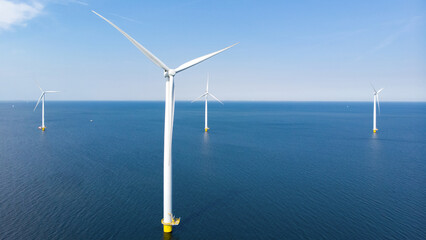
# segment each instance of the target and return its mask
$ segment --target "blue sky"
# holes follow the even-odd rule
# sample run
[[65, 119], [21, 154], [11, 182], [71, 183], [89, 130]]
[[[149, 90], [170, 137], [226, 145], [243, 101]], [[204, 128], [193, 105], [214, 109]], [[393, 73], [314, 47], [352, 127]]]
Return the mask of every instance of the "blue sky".
[[372, 101], [370, 81], [378, 88], [385, 88], [381, 96], [381, 101], [426, 101], [426, 2], [422, 0], [334, 1], [229, 1], [222, 0], [140, 1], [44, 0], [22, 1], [0, 0], [0, 100], [37, 100], [39, 93], [35, 79], [47, 90], [61, 90], [60, 94], [48, 96], [50, 100], [163, 100], [165, 91], [162, 70], [151, 62], [117, 31], [90, 11], [95, 10], [113, 22], [142, 44], [170, 67], [176, 67], [189, 60], [220, 49], [239, 41], [237, 46], [177, 75], [176, 80], [176, 100], [189, 100], [197, 97], [204, 91], [207, 72], [211, 75], [210, 90], [222, 100], [323, 101]]

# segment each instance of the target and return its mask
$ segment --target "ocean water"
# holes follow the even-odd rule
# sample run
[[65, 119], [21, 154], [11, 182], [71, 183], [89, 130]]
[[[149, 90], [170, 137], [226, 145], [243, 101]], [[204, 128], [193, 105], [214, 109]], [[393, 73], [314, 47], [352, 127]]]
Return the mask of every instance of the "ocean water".
[[33, 112], [34, 102], [0, 102], [0, 239], [426, 239], [426, 103], [381, 103], [382, 111], [377, 123], [379, 130], [378, 134], [372, 134], [372, 103], [339, 102], [225, 102], [224, 106], [214, 103], [209, 105], [209, 133], [204, 133], [203, 103], [176, 102], [173, 144], [173, 213], [182, 220], [171, 236], [162, 233], [162, 192], [164, 104], [160, 102], [54, 102], [46, 101], [46, 132], [40, 132], [41, 110]]

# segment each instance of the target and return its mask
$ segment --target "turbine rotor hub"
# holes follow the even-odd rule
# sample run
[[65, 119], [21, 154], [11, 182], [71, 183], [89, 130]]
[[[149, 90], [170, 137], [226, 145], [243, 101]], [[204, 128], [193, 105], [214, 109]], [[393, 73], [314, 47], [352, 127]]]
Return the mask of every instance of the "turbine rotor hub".
[[165, 77], [174, 76], [176, 73], [174, 69], [170, 69], [166, 71], [165, 70], [164, 75]]

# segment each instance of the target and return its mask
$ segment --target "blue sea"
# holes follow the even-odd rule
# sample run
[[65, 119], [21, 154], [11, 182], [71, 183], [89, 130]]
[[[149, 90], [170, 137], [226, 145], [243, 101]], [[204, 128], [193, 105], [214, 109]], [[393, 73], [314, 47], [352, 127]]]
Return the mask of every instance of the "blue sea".
[[171, 236], [162, 233], [162, 201], [164, 102], [60, 102], [46, 101], [46, 132], [40, 132], [41, 110], [33, 111], [35, 102], [0, 102], [0, 239], [261, 239], [426, 239], [426, 103], [407, 103], [383, 102], [377, 121], [378, 133], [372, 133], [372, 102], [226, 102], [224, 106], [213, 102], [209, 106], [209, 133], [204, 132], [204, 103], [176, 102], [173, 144], [173, 206], [175, 217], [181, 217], [181, 224], [175, 228]]

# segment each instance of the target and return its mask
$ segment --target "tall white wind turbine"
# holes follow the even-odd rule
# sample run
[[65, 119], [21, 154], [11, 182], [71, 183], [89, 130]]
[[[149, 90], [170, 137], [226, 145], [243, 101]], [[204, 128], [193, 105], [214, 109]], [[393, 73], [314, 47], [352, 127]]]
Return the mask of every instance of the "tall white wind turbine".
[[375, 134], [378, 130], [376, 126], [376, 104], [377, 104], [379, 111], [380, 114], [380, 110], [379, 93], [385, 88], [382, 88], [377, 91], [375, 89], [373, 85], [371, 84], [372, 87], [374, 92], [373, 93], [374, 102], [373, 113], [373, 131]]
[[172, 232], [172, 225], [178, 225], [180, 222], [180, 218], [175, 218], [172, 212], [172, 139], [174, 115], [175, 98], [174, 85], [174, 75], [182, 71], [206, 60], [234, 46], [235, 44], [220, 50], [189, 61], [181, 65], [174, 69], [170, 68], [166, 65], [149, 51], [130, 36], [110, 21], [94, 11], [91, 11], [114, 27], [120, 32], [148, 58], [155, 64], [164, 70], [164, 77], [166, 78], [165, 111], [164, 138], [164, 151], [163, 192], [163, 216], [162, 223], [164, 232]]
[[206, 92], [199, 97], [192, 101], [193, 102], [194, 102], [204, 97], [205, 99], [205, 132], [207, 132], [209, 130], [208, 125], [208, 96], [210, 96], [217, 101], [223, 105], [223, 103], [216, 97], [213, 94], [209, 93], [208, 87], [209, 83], [209, 74], [207, 77], [207, 83]]
[[38, 128], [41, 129], [43, 131], [45, 131], [46, 127], [45, 126], [44, 119], [45, 121], [44, 112], [45, 112], [44, 107], [46, 93], [57, 93], [60, 91], [44, 91], [38, 84], [38, 86], [42, 93], [41, 94], [33, 111], [35, 111], [37, 107], [41, 100], [42, 102], [42, 125]]

